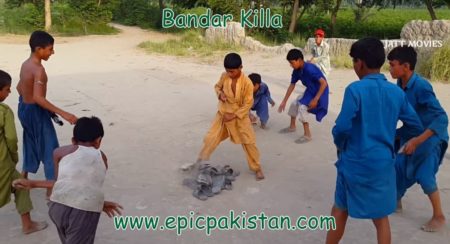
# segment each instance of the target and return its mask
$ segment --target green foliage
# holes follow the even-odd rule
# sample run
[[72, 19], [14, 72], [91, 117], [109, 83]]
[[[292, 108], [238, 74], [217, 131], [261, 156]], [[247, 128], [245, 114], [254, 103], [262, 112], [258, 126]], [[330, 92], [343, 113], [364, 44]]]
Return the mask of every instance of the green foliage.
[[[346, 38], [353, 38], [357, 39], [366, 36], [371, 36], [383, 39], [395, 39], [399, 38], [402, 27], [408, 22], [415, 19], [426, 20], [431, 20], [428, 11], [425, 9], [383, 9], [376, 11], [363, 22], [357, 23], [354, 20], [354, 12], [350, 9], [343, 9], [339, 11], [337, 19], [335, 37]], [[306, 14], [298, 23], [297, 32], [302, 36], [312, 36], [315, 29], [320, 28], [324, 29], [327, 34], [329, 31], [330, 15], [312, 16]], [[446, 9], [437, 9], [436, 13], [439, 19], [450, 19], [450, 10]]]
[[[107, 25], [111, 21], [112, 15], [112, 10], [119, 0], [103, 0], [99, 2], [98, 0], [60, 0], [58, 1], [52, 1], [51, 7], [52, 17], [52, 32], [64, 35], [106, 34], [117, 33], [117, 30]], [[44, 25], [44, 1], [28, 0], [5, 0], [5, 6], [0, 13], [0, 26], [0, 30], [11, 33], [15, 33], [28, 34], [37, 29], [43, 29]]]
[[27, 3], [15, 9], [10, 9], [6, 8], [1, 11], [3, 18], [2, 24], [0, 21], [0, 28], [9, 33], [22, 34], [28, 33], [36, 29], [41, 29], [44, 24], [43, 22], [44, 18], [43, 16], [43, 12], [38, 10], [36, 6], [30, 3]]
[[171, 40], [161, 43], [148, 41], [140, 44], [139, 46], [149, 52], [156, 53], [178, 56], [185, 56], [207, 58], [211, 58], [213, 59], [219, 56], [223, 56], [224, 53], [230, 51], [230, 50], [239, 51], [239, 47], [235, 46], [235, 45], [219, 41], [217, 41], [210, 43], [205, 41], [203, 35], [199, 31], [193, 30], [184, 32], [179, 39], [175, 39]]
[[431, 60], [431, 65], [430, 76], [431, 80], [436, 81], [438, 81], [446, 83], [450, 83], [450, 42], [446, 42], [444, 46], [436, 50], [433, 54]]
[[136, 25], [145, 28], [149, 28], [151, 27], [156, 28], [161, 19], [161, 14], [159, 8], [156, 4], [151, 4], [151, 2], [146, 0], [121, 0], [114, 12], [114, 20], [127, 25]]

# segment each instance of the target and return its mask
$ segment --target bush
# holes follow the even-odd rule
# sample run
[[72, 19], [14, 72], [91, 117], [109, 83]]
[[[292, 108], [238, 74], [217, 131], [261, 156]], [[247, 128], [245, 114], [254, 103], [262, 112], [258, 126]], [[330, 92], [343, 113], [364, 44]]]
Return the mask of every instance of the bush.
[[37, 29], [41, 29], [44, 25], [44, 18], [43, 13], [36, 8], [36, 6], [30, 3], [27, 3], [18, 8], [10, 9], [6, 8], [2, 10], [3, 21], [3, 28], [6, 32], [10, 33], [19, 34], [25, 34]]
[[434, 81], [438, 81], [446, 83], [450, 83], [450, 42], [446, 42], [444, 46], [438, 49], [432, 54], [431, 63], [430, 75], [430, 79]]
[[161, 19], [160, 11], [159, 6], [150, 4], [149, 1], [143, 0], [122, 0], [118, 5], [114, 12], [114, 20], [126, 25], [134, 25], [139, 26], [143, 28], [159, 28]]

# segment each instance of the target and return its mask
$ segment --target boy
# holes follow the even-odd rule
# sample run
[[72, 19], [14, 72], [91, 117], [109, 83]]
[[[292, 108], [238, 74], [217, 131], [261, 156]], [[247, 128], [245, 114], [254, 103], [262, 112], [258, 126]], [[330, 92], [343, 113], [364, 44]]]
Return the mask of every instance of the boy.
[[[265, 178], [261, 168], [259, 158], [259, 152], [256, 146], [256, 141], [255, 134], [249, 116], [250, 109], [253, 105], [253, 93], [254, 89], [251, 80], [242, 73], [242, 61], [240, 56], [235, 53], [230, 53], [225, 56], [224, 62], [225, 72], [221, 75], [220, 79], [215, 86], [215, 91], [219, 101], [218, 110], [212, 124], [210, 129], [204, 139], [204, 144], [196, 163], [207, 160], [219, 144], [230, 136], [231, 141], [236, 144], [241, 144], [245, 152], [250, 170], [255, 172], [256, 180], [261, 180]], [[193, 167], [194, 163], [181, 166], [184, 171]]]
[[423, 129], [420, 121], [401, 89], [387, 81], [384, 75], [379, 72], [385, 60], [384, 46], [380, 40], [373, 38], [363, 38], [354, 43], [351, 47], [350, 55], [353, 59], [354, 70], [360, 80], [352, 83], [346, 89], [343, 100], [342, 108], [332, 132], [335, 144], [338, 150], [337, 173], [335, 196], [335, 202], [331, 212], [336, 221], [336, 229], [328, 231], [326, 242], [328, 244], [338, 243], [343, 235], [348, 216], [364, 219], [372, 219], [377, 231], [378, 244], [386, 244], [391, 243], [391, 236], [388, 215], [395, 211], [396, 203], [395, 156], [394, 144], [397, 122], [399, 118], [403, 123], [404, 128], [414, 135], [420, 134]]
[[17, 142], [18, 142], [15, 127], [13, 111], [5, 104], [3, 102], [8, 96], [10, 92], [11, 82], [11, 78], [9, 74], [1, 70], [0, 71], [0, 207], [2, 207], [11, 201], [10, 197], [13, 192], [15, 196], [16, 209], [21, 216], [22, 226], [22, 230], [24, 234], [28, 234], [47, 228], [47, 222], [36, 222], [31, 220], [30, 212], [33, 208], [29, 193], [27, 190], [14, 190], [12, 187], [12, 181], [21, 177], [20, 173], [15, 168], [18, 161]]
[[50, 199], [49, 206], [49, 215], [57, 228], [60, 239], [62, 243], [69, 244], [81, 243], [86, 244], [94, 243], [96, 231], [101, 212], [103, 211], [110, 217], [121, 213], [122, 206], [113, 202], [104, 201], [104, 195], [102, 187], [108, 166], [105, 154], [99, 150], [104, 134], [102, 123], [98, 118], [94, 117], [89, 118], [83, 117], [76, 122], [73, 132], [72, 145], [63, 146], [55, 149], [54, 154], [56, 181], [40, 181], [20, 179], [13, 182], [14, 187], [21, 189], [38, 188], [44, 188], [53, 189]]
[[414, 48], [406, 46], [395, 47], [388, 55], [390, 67], [390, 72], [393, 78], [398, 79], [397, 84], [404, 91], [409, 102], [413, 107], [421, 120], [425, 130], [422, 134], [416, 137], [412, 137], [408, 131], [402, 130], [398, 130], [397, 136], [400, 140], [400, 145], [404, 145], [409, 140], [404, 149], [402, 154], [399, 154], [396, 161], [397, 179], [397, 197], [399, 211], [401, 208], [401, 199], [409, 187], [416, 183], [420, 184], [424, 192], [429, 197], [433, 210], [433, 216], [427, 223], [422, 226], [422, 230], [430, 232], [437, 231], [445, 225], [445, 218], [442, 210], [439, 192], [436, 181], [436, 175], [448, 145], [449, 136], [447, 131], [448, 125], [448, 118], [446, 113], [440, 104], [433, 91], [431, 84], [426, 80], [413, 71], [417, 60], [417, 54]]
[[[269, 89], [267, 85], [261, 81], [261, 75], [253, 73], [248, 76], [252, 82], [253, 86], [254, 86], [253, 93], [254, 102], [251, 110], [256, 111], [257, 116], [260, 118], [261, 126], [262, 129], [265, 129], [269, 116], [268, 103], [270, 103], [272, 107], [275, 106], [275, 103], [271, 97]], [[250, 113], [250, 118], [252, 122], [257, 120], [252, 113]]]
[[20, 80], [17, 86], [17, 90], [19, 94], [18, 116], [23, 128], [23, 175], [26, 179], [29, 172], [36, 173], [42, 160], [44, 166], [45, 176], [47, 180], [53, 180], [54, 176], [53, 161], [52, 156], [53, 150], [59, 146], [56, 133], [51, 118], [51, 113], [56, 113], [72, 124], [76, 123], [77, 118], [73, 115], [55, 106], [46, 99], [47, 87], [47, 75], [42, 64], [42, 60], [47, 61], [54, 52], [53, 48], [54, 40], [51, 35], [43, 31], [34, 31], [31, 36], [29, 42], [31, 53], [30, 57], [22, 64], [20, 72]]
[[288, 113], [291, 118], [290, 126], [280, 131], [281, 133], [290, 132], [294, 132], [296, 129], [295, 121], [298, 114], [299, 116], [299, 120], [303, 123], [304, 131], [304, 135], [297, 140], [296, 143], [303, 143], [311, 141], [312, 137], [307, 118], [308, 113], [316, 114], [316, 119], [319, 123], [327, 113], [328, 107], [328, 99], [329, 91], [327, 82], [325, 77], [318, 67], [313, 64], [304, 62], [304, 58], [302, 52], [297, 49], [291, 49], [287, 55], [287, 59], [293, 69], [291, 83], [282, 102], [279, 107], [278, 112], [284, 111], [288, 98], [294, 90], [297, 82], [299, 79], [306, 88], [303, 94], [298, 97], [290, 106]]
[[311, 49], [312, 58], [308, 61], [308, 62], [316, 64], [320, 69], [326, 78], [328, 75], [331, 69], [329, 52], [330, 47], [329, 46], [324, 40], [325, 32], [321, 29], [317, 29], [315, 32], [315, 41], [314, 45]]

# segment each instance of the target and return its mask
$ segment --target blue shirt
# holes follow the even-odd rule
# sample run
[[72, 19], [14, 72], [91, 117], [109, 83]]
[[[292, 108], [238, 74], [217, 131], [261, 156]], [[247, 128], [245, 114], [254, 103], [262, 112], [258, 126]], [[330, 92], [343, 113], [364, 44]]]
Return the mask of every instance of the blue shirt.
[[[427, 159], [429, 154], [435, 151], [434, 148], [441, 147], [439, 158], [441, 163], [448, 146], [449, 135], [447, 130], [448, 126], [448, 116], [440, 104], [435, 95], [432, 87], [430, 83], [419, 75], [414, 73], [403, 89], [409, 102], [415, 110], [419, 117], [425, 129], [429, 129], [434, 132], [433, 136], [429, 138], [417, 148], [413, 155], [407, 158], [410, 162], [407, 166], [407, 177], [411, 179], [417, 167]], [[410, 131], [402, 127], [397, 130], [397, 134], [400, 138], [400, 143], [404, 144], [415, 135], [411, 135]], [[402, 84], [401, 80], [397, 80], [397, 85], [402, 88]]]
[[256, 93], [254, 93], [254, 106], [262, 99], [260, 98], [266, 97], [268, 102], [270, 103], [274, 103], [273, 99], [271, 97], [270, 92], [268, 87], [265, 83], [261, 82], [259, 88]]
[[[322, 78], [326, 80], [325, 76], [323, 74], [317, 66], [313, 64], [305, 62], [303, 68], [297, 70], [293, 70], [291, 78], [291, 84], [296, 84], [299, 79], [306, 88], [303, 97], [299, 101], [299, 103], [308, 106], [311, 101], [317, 94], [320, 88], [320, 84], [319, 80]], [[328, 104], [329, 90], [328, 85], [318, 101], [318, 106], [314, 109], [308, 111], [316, 115], [316, 120], [320, 122], [327, 113], [328, 109]]]
[[414, 134], [419, 135], [423, 130], [421, 122], [413, 108], [409, 103], [403, 91], [394, 84], [388, 82], [384, 75], [379, 73], [366, 75], [363, 79], [352, 83], [346, 88], [341, 111], [336, 120], [336, 123], [332, 131], [334, 142], [339, 151], [339, 161], [345, 162], [345, 168], [354, 172], [366, 172], [369, 170], [380, 170], [386, 167], [394, 165], [395, 154], [394, 145], [394, 141], [396, 133], [397, 121], [401, 120], [406, 128]]

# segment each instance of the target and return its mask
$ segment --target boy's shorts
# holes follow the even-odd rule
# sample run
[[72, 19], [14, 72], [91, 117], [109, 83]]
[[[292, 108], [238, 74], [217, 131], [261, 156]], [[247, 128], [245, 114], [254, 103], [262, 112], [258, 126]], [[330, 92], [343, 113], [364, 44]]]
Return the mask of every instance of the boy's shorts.
[[23, 170], [26, 172], [36, 173], [39, 167], [40, 162], [43, 161], [46, 180], [54, 180], [54, 171], [53, 152], [59, 145], [55, 129], [51, 119], [50, 112], [35, 104], [27, 104], [22, 102], [22, 97], [19, 97], [18, 114], [19, 119], [23, 128]]
[[101, 213], [81, 210], [70, 207], [65, 205], [50, 201], [48, 204], [49, 208], [49, 214], [50, 218], [56, 226], [61, 242], [65, 244], [93, 244], [95, 240], [95, 236], [100, 216]]
[[376, 219], [384, 217], [394, 212], [396, 208], [396, 188], [395, 169], [393, 164], [392, 166], [382, 171], [362, 173], [349, 173], [345, 174], [344, 171], [338, 169], [335, 194], [335, 207], [341, 210], [347, 210], [349, 215], [354, 218], [369, 219]]

